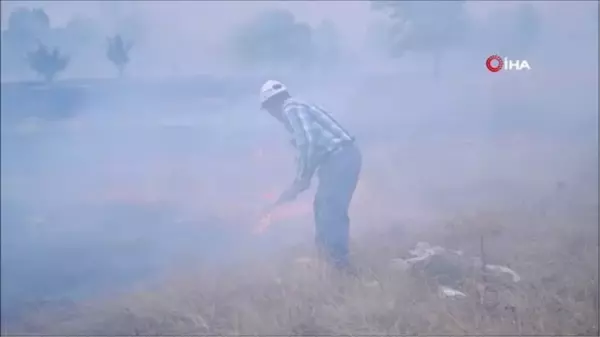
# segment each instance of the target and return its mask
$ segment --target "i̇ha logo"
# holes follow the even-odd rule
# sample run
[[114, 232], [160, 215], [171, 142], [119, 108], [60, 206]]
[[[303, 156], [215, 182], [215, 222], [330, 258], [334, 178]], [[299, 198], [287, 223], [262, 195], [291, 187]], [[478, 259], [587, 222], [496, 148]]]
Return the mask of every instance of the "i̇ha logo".
[[531, 66], [529, 64], [527, 60], [512, 60], [505, 57], [503, 58], [497, 55], [493, 55], [488, 57], [486, 61], [486, 65], [487, 69], [491, 72], [498, 72], [501, 70], [516, 70], [518, 71], [523, 70], [531, 70]]

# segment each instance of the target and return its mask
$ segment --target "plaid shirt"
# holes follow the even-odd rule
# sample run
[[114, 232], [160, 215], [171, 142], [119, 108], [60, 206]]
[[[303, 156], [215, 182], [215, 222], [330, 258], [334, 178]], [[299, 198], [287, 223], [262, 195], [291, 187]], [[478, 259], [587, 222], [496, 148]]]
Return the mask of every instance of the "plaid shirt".
[[286, 129], [293, 134], [293, 145], [299, 150], [296, 180], [306, 179], [310, 180], [321, 161], [326, 155], [338, 149], [344, 143], [349, 142], [355, 139], [331, 117], [329, 113], [317, 106], [309, 104], [290, 98], [284, 104], [283, 121]]

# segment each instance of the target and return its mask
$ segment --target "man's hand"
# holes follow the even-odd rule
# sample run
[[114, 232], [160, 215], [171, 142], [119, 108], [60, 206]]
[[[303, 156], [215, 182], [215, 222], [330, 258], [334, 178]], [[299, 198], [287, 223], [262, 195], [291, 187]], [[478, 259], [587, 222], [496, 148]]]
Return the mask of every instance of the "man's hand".
[[310, 179], [299, 179], [294, 181], [292, 185], [282, 193], [278, 200], [272, 205], [271, 210], [279, 205], [295, 200], [298, 195], [310, 187]]
[[263, 230], [270, 224], [270, 220], [271, 214], [273, 210], [282, 204], [292, 201], [302, 192], [310, 187], [310, 179], [304, 179], [302, 180], [296, 180], [289, 188], [284, 191], [276, 202], [265, 207], [261, 212], [261, 223], [259, 231]]
[[264, 217], [268, 216], [273, 210], [282, 204], [292, 201], [302, 192], [310, 187], [310, 179], [304, 179], [300, 180], [297, 180], [287, 189], [283, 192], [276, 202], [265, 207], [261, 212], [261, 216]]

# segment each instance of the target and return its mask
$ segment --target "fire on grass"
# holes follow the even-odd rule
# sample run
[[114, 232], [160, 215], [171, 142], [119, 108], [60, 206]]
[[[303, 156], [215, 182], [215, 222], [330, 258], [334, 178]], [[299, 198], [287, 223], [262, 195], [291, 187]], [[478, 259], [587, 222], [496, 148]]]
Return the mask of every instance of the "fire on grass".
[[[252, 231], [256, 234], [263, 234], [274, 224], [292, 220], [309, 214], [312, 210], [312, 205], [307, 202], [297, 201], [287, 204], [281, 205], [261, 217], [258, 223]], [[272, 202], [276, 199], [276, 195], [273, 191], [264, 195], [264, 197], [268, 202]]]
[[[379, 217], [383, 218], [394, 219], [394, 215], [385, 210], [385, 206], [390, 206], [385, 201], [378, 197], [373, 188], [370, 182], [360, 181], [358, 185], [352, 201], [351, 211], [358, 220], [358, 223], [365, 223], [370, 224]], [[281, 205], [274, 209], [269, 213], [264, 215], [259, 219], [258, 224], [254, 226], [253, 231], [256, 234], [264, 234], [274, 225], [283, 224], [306, 216], [312, 214], [312, 203], [313, 195], [309, 198], [303, 198], [290, 203]], [[270, 192], [263, 194], [261, 199], [267, 204], [274, 202], [278, 196], [277, 189], [271, 189]], [[395, 209], [392, 205], [389, 209]]]

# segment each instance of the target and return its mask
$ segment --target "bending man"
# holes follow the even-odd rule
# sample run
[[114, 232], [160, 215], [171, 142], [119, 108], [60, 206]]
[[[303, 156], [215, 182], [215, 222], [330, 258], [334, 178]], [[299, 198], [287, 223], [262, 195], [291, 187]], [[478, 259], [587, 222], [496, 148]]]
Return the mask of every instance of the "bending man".
[[292, 143], [298, 151], [297, 173], [294, 181], [290, 187], [284, 191], [274, 206], [293, 200], [302, 192], [310, 187], [312, 177], [316, 172], [319, 182], [314, 201], [314, 215], [316, 230], [316, 243], [321, 253], [337, 267], [342, 269], [349, 266], [349, 222], [348, 209], [358, 181], [362, 161], [361, 154], [354, 142], [354, 138], [328, 113], [317, 106], [292, 98], [285, 86], [278, 81], [270, 80], [263, 85], [260, 93], [262, 108], [283, 124], [293, 137]]

